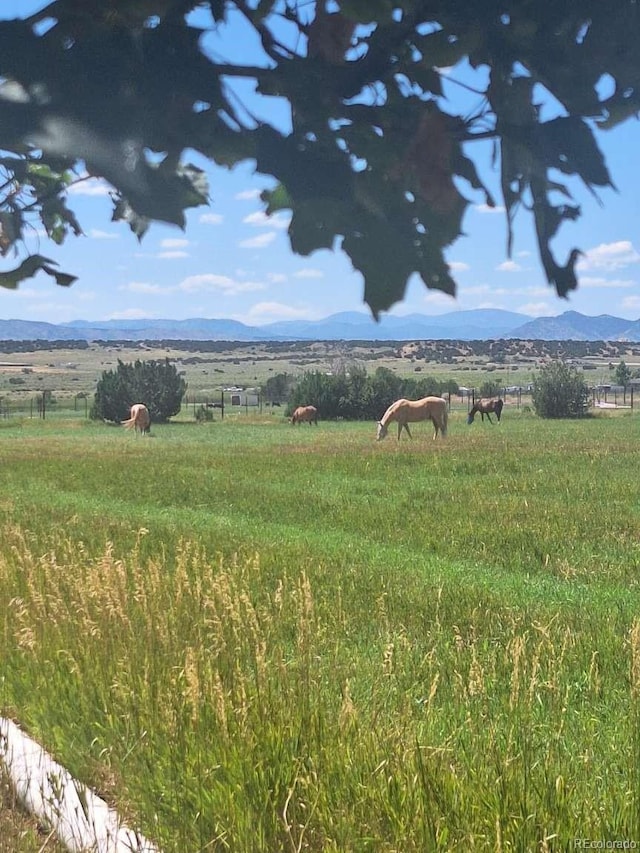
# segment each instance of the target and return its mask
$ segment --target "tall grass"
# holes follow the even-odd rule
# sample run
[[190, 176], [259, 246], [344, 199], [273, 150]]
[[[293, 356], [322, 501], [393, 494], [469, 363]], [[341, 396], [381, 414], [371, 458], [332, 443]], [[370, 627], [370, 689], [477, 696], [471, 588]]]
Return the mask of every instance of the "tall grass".
[[375, 442], [372, 424], [324, 424], [311, 429], [253, 422], [157, 427], [149, 440], [94, 425], [25, 424], [0, 430], [0, 460], [5, 488], [0, 504], [0, 623], [2, 647], [0, 702], [84, 781], [89, 782], [168, 851], [378, 851], [564, 849], [576, 838], [640, 840], [640, 623], [638, 583], [639, 494], [634, 475], [637, 418], [596, 418], [576, 423], [545, 422], [506, 411], [501, 427], [453, 421], [447, 442], [431, 442], [431, 430], [416, 428], [414, 442]]

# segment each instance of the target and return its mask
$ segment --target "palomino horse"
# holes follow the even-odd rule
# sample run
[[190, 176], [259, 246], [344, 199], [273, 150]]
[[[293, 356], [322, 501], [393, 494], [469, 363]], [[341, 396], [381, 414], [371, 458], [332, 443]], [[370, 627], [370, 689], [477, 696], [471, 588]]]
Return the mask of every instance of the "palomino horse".
[[316, 407], [309, 405], [311, 406], [300, 406], [295, 409], [291, 418], [291, 424], [299, 424], [305, 422], [309, 423], [309, 425], [315, 424], [317, 427], [318, 415]]
[[485, 413], [490, 423], [493, 423], [490, 417], [490, 413], [495, 413], [498, 423], [501, 418], [501, 414], [504, 404], [503, 399], [489, 398], [484, 398], [475, 402], [468, 415], [467, 422], [469, 424], [473, 423], [476, 414], [480, 412], [483, 422]]
[[430, 396], [416, 401], [404, 399], [399, 399], [390, 406], [378, 423], [377, 434], [377, 440], [382, 440], [387, 434], [390, 422], [398, 422], [398, 441], [403, 427], [411, 439], [411, 435], [408, 424], [427, 420], [431, 420], [435, 429], [433, 437], [434, 441], [440, 430], [442, 437], [446, 437], [448, 416], [447, 402], [443, 397]]
[[132, 405], [130, 412], [130, 418], [122, 422], [123, 426], [129, 429], [134, 429], [136, 433], [138, 431], [142, 434], [148, 433], [150, 429], [150, 416], [147, 407], [141, 403]]

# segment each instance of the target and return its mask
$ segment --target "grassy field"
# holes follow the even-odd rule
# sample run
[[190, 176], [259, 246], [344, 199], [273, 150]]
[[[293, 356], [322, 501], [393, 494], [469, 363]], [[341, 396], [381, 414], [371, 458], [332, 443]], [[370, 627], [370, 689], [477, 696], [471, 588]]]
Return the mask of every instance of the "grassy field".
[[2, 668], [0, 711], [17, 719], [75, 774], [94, 787], [168, 853], [191, 851], [298, 851], [573, 850], [573, 838], [640, 841], [640, 488], [635, 474], [640, 421], [626, 410], [574, 422], [543, 421], [507, 406], [501, 425], [466, 425], [463, 412], [453, 414], [447, 441], [431, 442], [431, 428], [417, 424], [413, 440], [375, 442], [375, 424], [327, 423], [296, 428], [272, 417], [154, 426], [148, 439], [74, 417], [0, 423], [0, 531], [0, 617]]

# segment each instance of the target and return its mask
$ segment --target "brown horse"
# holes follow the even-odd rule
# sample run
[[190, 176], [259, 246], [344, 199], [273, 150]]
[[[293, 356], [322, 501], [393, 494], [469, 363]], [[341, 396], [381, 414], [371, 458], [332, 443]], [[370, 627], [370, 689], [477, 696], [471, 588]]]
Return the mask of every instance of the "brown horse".
[[412, 438], [408, 424], [428, 420], [432, 421], [435, 431], [432, 439], [436, 440], [439, 430], [444, 438], [447, 431], [448, 413], [446, 400], [440, 397], [430, 396], [420, 400], [412, 401], [405, 399], [398, 400], [391, 405], [378, 423], [377, 434], [377, 440], [382, 440], [387, 434], [390, 422], [398, 422], [398, 441], [403, 427], [410, 438]]
[[131, 405], [130, 418], [122, 422], [123, 426], [128, 429], [134, 429], [135, 433], [139, 431], [142, 435], [149, 432], [150, 428], [150, 416], [147, 407], [142, 403]]
[[318, 417], [318, 413], [316, 407], [309, 405], [311, 406], [301, 406], [296, 408], [291, 418], [291, 424], [298, 424], [306, 422], [310, 425], [315, 424], [317, 427]]
[[493, 423], [490, 417], [490, 413], [494, 413], [499, 423], [501, 418], [501, 414], [504, 404], [504, 400], [497, 398], [484, 398], [475, 402], [468, 415], [467, 422], [469, 424], [473, 423], [476, 414], [480, 412], [483, 422], [485, 413], [490, 423]]

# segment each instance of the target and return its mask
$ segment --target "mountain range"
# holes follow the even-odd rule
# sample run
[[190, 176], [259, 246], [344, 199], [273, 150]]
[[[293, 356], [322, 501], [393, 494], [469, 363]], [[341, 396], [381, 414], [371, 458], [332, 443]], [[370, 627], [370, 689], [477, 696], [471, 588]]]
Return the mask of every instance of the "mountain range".
[[250, 326], [234, 320], [197, 318], [185, 320], [162, 319], [90, 321], [82, 320], [59, 324], [21, 320], [0, 320], [0, 340], [37, 340], [52, 341], [75, 340], [98, 341], [205, 340], [230, 341], [289, 341], [320, 340], [371, 341], [520, 339], [527, 340], [640, 341], [640, 320], [629, 320], [608, 315], [588, 316], [571, 310], [557, 316], [534, 318], [521, 313], [492, 309], [477, 309], [451, 312], [435, 316], [416, 314], [401, 316], [385, 316], [377, 323], [365, 312], [340, 312], [317, 321], [288, 321], [259, 326]]

